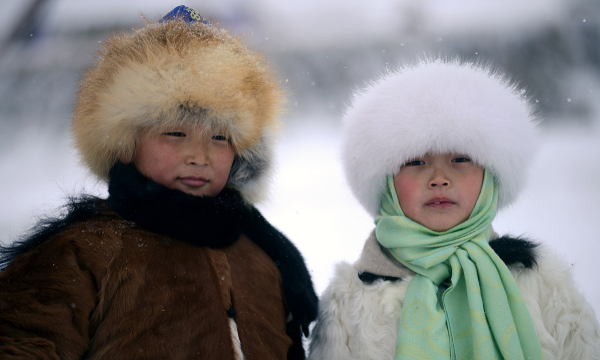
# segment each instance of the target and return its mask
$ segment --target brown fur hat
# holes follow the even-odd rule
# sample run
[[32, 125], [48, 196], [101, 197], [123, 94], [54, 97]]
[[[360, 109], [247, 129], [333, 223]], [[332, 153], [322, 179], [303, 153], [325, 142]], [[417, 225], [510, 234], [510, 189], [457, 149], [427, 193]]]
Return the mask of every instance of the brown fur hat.
[[188, 22], [178, 19], [146, 25], [130, 34], [112, 37], [102, 45], [94, 67], [86, 72], [80, 85], [73, 121], [73, 132], [76, 145], [85, 164], [101, 179], [108, 179], [109, 171], [120, 158], [130, 159], [134, 153], [138, 137], [142, 129], [183, 123], [224, 129], [229, 137], [236, 154], [228, 183], [242, 192], [245, 199], [250, 202], [258, 201], [264, 191], [271, 167], [273, 139], [283, 100], [282, 92], [267, 63], [256, 53], [245, 47], [240, 39], [215, 25], [199, 21]]

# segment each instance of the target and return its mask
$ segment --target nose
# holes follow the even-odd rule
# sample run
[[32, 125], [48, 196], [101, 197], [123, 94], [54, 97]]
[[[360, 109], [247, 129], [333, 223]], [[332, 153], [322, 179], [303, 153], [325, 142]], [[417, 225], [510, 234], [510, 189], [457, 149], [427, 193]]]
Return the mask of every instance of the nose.
[[428, 186], [429, 188], [442, 187], [449, 187], [451, 184], [450, 180], [449, 180], [448, 176], [446, 176], [445, 172], [440, 169], [435, 169], [429, 181]]
[[187, 165], [200, 166], [207, 166], [209, 163], [208, 148], [207, 150], [206, 144], [201, 143], [191, 144], [187, 150], [187, 154], [185, 158], [185, 162]]

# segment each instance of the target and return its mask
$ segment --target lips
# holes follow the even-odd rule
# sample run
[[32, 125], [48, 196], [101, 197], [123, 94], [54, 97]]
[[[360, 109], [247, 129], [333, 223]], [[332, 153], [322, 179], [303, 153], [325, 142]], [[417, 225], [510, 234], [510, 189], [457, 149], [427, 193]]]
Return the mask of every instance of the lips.
[[427, 207], [441, 209], [450, 207], [456, 204], [455, 202], [454, 202], [450, 199], [443, 197], [436, 197], [427, 201], [425, 204]]
[[178, 179], [183, 183], [189, 186], [194, 187], [200, 187], [204, 185], [210, 181], [206, 178], [201, 176], [187, 176], [185, 177], [179, 177]]

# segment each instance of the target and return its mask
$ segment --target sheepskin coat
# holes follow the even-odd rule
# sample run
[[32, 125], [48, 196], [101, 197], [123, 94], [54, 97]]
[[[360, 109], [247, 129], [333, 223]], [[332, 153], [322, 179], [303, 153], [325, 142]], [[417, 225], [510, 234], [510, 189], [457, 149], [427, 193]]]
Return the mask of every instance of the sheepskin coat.
[[0, 274], [0, 358], [75, 359], [304, 359], [301, 334], [316, 316], [317, 298], [302, 257], [293, 245], [264, 219], [256, 209], [248, 206], [237, 191], [225, 188], [216, 198], [195, 197], [160, 185], [144, 177], [131, 165], [119, 164], [111, 170], [108, 200], [88, 197], [73, 201], [66, 217], [42, 222], [31, 237], [4, 250], [4, 262], [11, 262]]
[[[379, 246], [374, 231], [367, 241], [359, 260], [353, 265], [344, 262], [337, 265], [334, 277], [321, 298], [317, 323], [313, 330], [309, 356], [310, 360], [367, 359], [393, 359], [395, 355], [397, 334], [407, 287], [414, 276], [413, 272], [395, 260], [386, 249]], [[533, 321], [542, 348], [544, 359], [600, 359], [600, 329], [594, 311], [575, 287], [568, 265], [561, 259], [543, 246], [538, 246], [524, 239], [497, 236], [489, 244], [507, 265], [520, 289]]]

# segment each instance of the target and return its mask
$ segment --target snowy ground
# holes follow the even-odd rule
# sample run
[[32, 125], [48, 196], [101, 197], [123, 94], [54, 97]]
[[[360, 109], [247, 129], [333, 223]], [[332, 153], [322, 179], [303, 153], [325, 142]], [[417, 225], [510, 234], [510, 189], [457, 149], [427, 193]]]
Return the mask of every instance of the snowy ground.
[[[316, 115], [288, 119], [277, 150], [278, 168], [273, 183], [270, 200], [259, 206], [267, 218], [294, 241], [304, 255], [310, 269], [319, 295], [324, 290], [332, 274], [334, 264], [340, 261], [356, 261], [364, 241], [373, 227], [372, 220], [353, 197], [344, 180], [339, 160], [340, 128], [338, 119]], [[495, 222], [495, 231], [517, 235], [524, 234], [552, 247], [573, 265], [573, 274], [581, 290], [600, 316], [600, 289], [597, 284], [597, 276], [600, 272], [600, 237], [594, 227], [599, 216], [600, 190], [598, 183], [600, 176], [600, 118], [591, 128], [571, 127], [555, 127], [545, 129], [542, 134], [542, 148], [538, 158], [531, 162], [532, 176], [524, 195], [514, 207], [500, 214]], [[58, 134], [33, 128], [16, 134], [18, 147], [0, 155], [0, 174], [4, 174], [3, 185], [0, 189], [0, 239], [5, 243], [35, 223], [35, 216], [51, 212], [63, 203], [66, 194], [78, 193], [83, 187], [89, 192], [105, 196], [105, 188], [79, 167], [67, 134]]]

